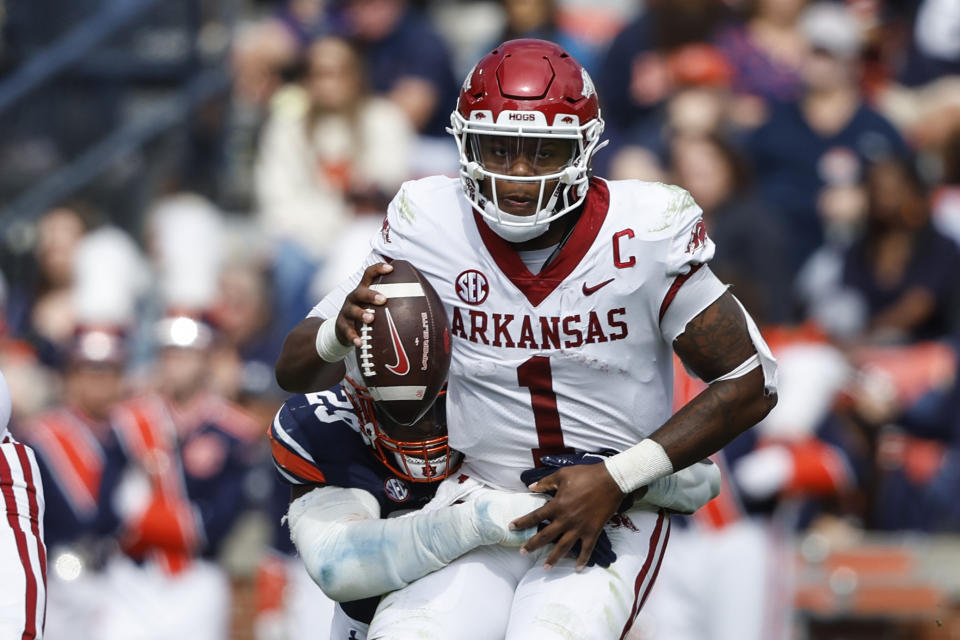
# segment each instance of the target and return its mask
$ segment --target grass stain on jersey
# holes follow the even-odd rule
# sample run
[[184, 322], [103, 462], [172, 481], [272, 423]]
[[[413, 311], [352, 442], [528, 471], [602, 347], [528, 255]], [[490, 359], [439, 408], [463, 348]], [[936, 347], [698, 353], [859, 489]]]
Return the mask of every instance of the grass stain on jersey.
[[670, 227], [681, 212], [687, 208], [697, 206], [689, 192], [679, 186], [661, 183], [656, 183], [658, 187], [661, 187], [671, 193], [669, 199], [662, 215], [662, 224], [648, 229], [649, 232], [656, 232], [664, 230]]
[[409, 222], [413, 224], [415, 217], [412, 208], [407, 197], [406, 189], [402, 189], [399, 195], [398, 208], [400, 215]]

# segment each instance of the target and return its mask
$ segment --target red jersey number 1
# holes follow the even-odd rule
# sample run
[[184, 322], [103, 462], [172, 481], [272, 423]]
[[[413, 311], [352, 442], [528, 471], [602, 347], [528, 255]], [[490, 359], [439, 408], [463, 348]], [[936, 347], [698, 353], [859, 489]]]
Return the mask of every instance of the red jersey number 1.
[[543, 466], [539, 459], [542, 455], [573, 452], [572, 448], [564, 446], [563, 437], [555, 392], [552, 387], [552, 375], [549, 357], [544, 356], [534, 356], [517, 367], [518, 384], [529, 389], [537, 434], [539, 447], [531, 449], [535, 467]]

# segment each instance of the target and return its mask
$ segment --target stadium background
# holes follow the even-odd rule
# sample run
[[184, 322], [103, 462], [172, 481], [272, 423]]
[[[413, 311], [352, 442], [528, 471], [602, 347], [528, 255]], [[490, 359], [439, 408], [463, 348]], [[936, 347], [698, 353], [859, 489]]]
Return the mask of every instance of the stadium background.
[[[386, 203], [401, 180], [437, 173], [456, 174], [456, 154], [442, 129], [471, 62], [502, 39], [530, 34], [560, 42], [587, 67], [598, 86], [611, 145], [596, 158], [599, 175], [675, 182], [694, 193], [719, 248], [715, 268], [767, 330], [783, 362], [781, 405], [730, 475], [732, 514], [715, 504], [708, 526], [723, 527], [725, 518], [753, 517], [784, 533], [797, 579], [792, 614], [798, 638], [960, 638], [960, 501], [960, 393], [956, 376], [960, 242], [960, 7], [950, 0], [847, 0], [803, 12], [804, 0], [503, 0], [165, 0], [5, 0], [0, 15], [0, 365], [14, 392], [14, 432], [29, 442], [34, 416], [71, 400], [70, 363], [106, 357], [82, 351], [80, 339], [95, 329], [122, 338], [120, 392], [125, 397], [159, 385], [157, 322], [179, 314], [202, 320], [215, 331], [204, 357], [208, 390], [254, 416], [241, 435], [252, 452], [241, 479], [245, 504], [212, 554], [231, 578], [234, 638], [252, 638], [259, 619], [281, 605], [270, 560], [289, 550], [276, 523], [278, 490], [262, 438], [282, 395], [271, 374], [283, 335], [366, 252], [366, 239], [379, 228]], [[679, 396], [697, 391], [678, 368]]]

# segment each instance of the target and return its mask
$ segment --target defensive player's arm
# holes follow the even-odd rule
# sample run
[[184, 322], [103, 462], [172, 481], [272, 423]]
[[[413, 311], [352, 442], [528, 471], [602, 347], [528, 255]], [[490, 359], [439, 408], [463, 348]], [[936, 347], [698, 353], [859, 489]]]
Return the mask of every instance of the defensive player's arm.
[[288, 392], [303, 393], [329, 388], [339, 383], [346, 372], [342, 360], [354, 346], [359, 346], [360, 338], [356, 328], [358, 322], [373, 322], [375, 314], [374, 307], [384, 305], [386, 298], [369, 287], [375, 277], [392, 271], [393, 266], [381, 262], [367, 267], [355, 288], [347, 291], [338, 315], [333, 319], [311, 316], [299, 322], [287, 336], [275, 365], [275, 374], [279, 386]]
[[493, 492], [470, 502], [420, 511], [402, 517], [381, 519], [379, 504], [368, 491], [330, 486], [306, 485], [294, 487], [287, 517], [292, 539], [310, 576], [330, 599], [343, 602], [380, 595], [404, 587], [412, 581], [441, 568], [461, 555], [481, 545], [494, 544], [520, 546], [536, 533], [534, 528], [517, 531], [508, 529], [508, 523], [517, 517], [543, 505], [548, 499], [543, 495]]
[[722, 479], [719, 467], [707, 458], [667, 476], [659, 478], [636, 492], [642, 495], [635, 500], [634, 504], [666, 509], [671, 512], [682, 514], [693, 514], [720, 493]]

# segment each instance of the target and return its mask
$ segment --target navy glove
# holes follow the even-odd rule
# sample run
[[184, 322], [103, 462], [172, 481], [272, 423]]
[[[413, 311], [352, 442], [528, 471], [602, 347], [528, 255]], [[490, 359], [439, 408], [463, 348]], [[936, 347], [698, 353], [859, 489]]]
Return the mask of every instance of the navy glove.
[[[595, 464], [603, 462], [606, 458], [618, 453], [612, 450], [606, 450], [596, 453], [584, 452], [541, 455], [540, 461], [543, 466], [527, 469], [521, 473], [521, 481], [528, 486], [553, 473], [560, 468], [570, 466], [585, 464]], [[632, 493], [625, 496], [617, 510], [617, 514], [622, 514], [633, 506], [634, 498]]]
[[[616, 452], [611, 451], [597, 454], [583, 452], [577, 453], [546, 455], [540, 457], [541, 466], [526, 470], [521, 473], [521, 480], [528, 486], [556, 472], [559, 468], [583, 464], [597, 464]], [[612, 544], [606, 532], [601, 530], [586, 566], [598, 565], [606, 569], [618, 557], [612, 548]], [[633, 501], [632, 496], [626, 496], [618, 509], [618, 513], [622, 513], [632, 505]], [[571, 549], [568, 555], [574, 558], [579, 557], [582, 545], [579, 539]], [[538, 529], [543, 529], [547, 525], [542, 523]], [[548, 495], [555, 495], [552, 490]]]

